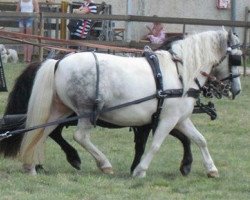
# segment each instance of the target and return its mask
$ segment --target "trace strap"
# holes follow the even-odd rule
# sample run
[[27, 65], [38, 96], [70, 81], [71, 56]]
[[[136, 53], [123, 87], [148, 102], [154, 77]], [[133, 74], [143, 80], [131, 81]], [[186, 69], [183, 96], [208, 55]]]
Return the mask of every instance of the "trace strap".
[[[91, 117], [94, 113], [83, 113], [77, 116], [66, 118], [61, 119], [47, 123], [27, 128], [20, 129], [12, 131], [8, 131], [4, 133], [0, 133], [0, 140], [19, 134], [31, 131], [37, 129], [64, 123], [69, 122], [75, 121], [81, 118], [87, 118]], [[99, 115], [109, 112], [119, 109], [129, 106], [137, 104], [154, 99], [158, 96], [158, 94], [154, 94], [146, 97], [135, 100], [111, 107], [107, 108], [103, 108], [103, 109], [99, 111]], [[162, 91], [161, 95], [165, 98], [174, 98], [181, 97], [183, 94], [183, 89], [176, 89], [174, 90], [166, 90]], [[196, 98], [199, 96], [200, 92], [201, 91], [197, 90], [191, 88], [187, 93], [187, 96], [191, 97]]]

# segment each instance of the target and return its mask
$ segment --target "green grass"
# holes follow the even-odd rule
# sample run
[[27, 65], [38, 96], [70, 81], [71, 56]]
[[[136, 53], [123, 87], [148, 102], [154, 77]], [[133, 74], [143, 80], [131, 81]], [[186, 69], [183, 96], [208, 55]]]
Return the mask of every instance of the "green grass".
[[[17, 160], [9, 160], [0, 158], [0, 200], [25, 200], [46, 199], [75, 200], [82, 199], [87, 200], [120, 199], [124, 200], [141, 199], [145, 200], [174, 199], [188, 199], [192, 200], [209, 199], [213, 200], [218, 199], [232, 200], [237, 199], [248, 200], [250, 196], [250, 161], [249, 157], [250, 143], [250, 125], [249, 121], [250, 115], [250, 77], [242, 77], [243, 91], [239, 98], [235, 101], [231, 101], [226, 99], [219, 100], [215, 100], [218, 116], [217, 120], [211, 122], [207, 115], [203, 114], [192, 115], [193, 121], [207, 140], [210, 152], [220, 173], [220, 178], [216, 179], [208, 179], [202, 164], [200, 152], [196, 146], [192, 145], [194, 160], [191, 173], [188, 177], [182, 177], [178, 169], [182, 155], [182, 148], [179, 142], [170, 137], [164, 142], [160, 150], [154, 158], [147, 173], [147, 177], [143, 179], [133, 178], [130, 176], [129, 171], [134, 152], [133, 134], [127, 128], [118, 130], [112, 130], [100, 128], [96, 128], [92, 136], [92, 140], [109, 158], [113, 166], [115, 173], [114, 175], [104, 175], [98, 170], [91, 156], [72, 140], [73, 127], [64, 130], [64, 135], [70, 143], [76, 147], [82, 160], [82, 169], [79, 171], [73, 169], [67, 162], [64, 155], [58, 146], [49, 138], [46, 147], [46, 161], [44, 165], [47, 171], [34, 177], [23, 174], [21, 170], [21, 163]], [[5, 70], [9, 91], [12, 86], [15, 78], [24, 67], [21, 65], [6, 65]], [[0, 106], [1, 112], [3, 112], [8, 93], [0, 93]]]

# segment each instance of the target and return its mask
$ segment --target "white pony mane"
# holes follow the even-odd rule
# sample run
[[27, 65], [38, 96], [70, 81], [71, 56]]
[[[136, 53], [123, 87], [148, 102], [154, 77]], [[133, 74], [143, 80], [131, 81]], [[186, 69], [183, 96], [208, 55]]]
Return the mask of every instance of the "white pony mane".
[[189, 36], [183, 40], [178, 41], [173, 44], [172, 49], [183, 61], [183, 65], [179, 65], [179, 70], [181, 75], [183, 79], [184, 91], [184, 95], [190, 86], [193, 82], [194, 78], [198, 76], [201, 70], [208, 72], [210, 72], [212, 65], [218, 63], [221, 58], [226, 52], [227, 44], [228, 32], [224, 30], [218, 31], [209, 31], [196, 34]]

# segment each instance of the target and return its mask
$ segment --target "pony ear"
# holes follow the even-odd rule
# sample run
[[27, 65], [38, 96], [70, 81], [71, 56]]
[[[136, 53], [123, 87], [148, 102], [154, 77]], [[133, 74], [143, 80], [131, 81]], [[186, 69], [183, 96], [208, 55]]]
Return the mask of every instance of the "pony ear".
[[228, 32], [228, 36], [229, 40], [233, 37], [233, 32], [231, 28]]
[[222, 25], [222, 30], [225, 31], [226, 31], [225, 27], [223, 26]]

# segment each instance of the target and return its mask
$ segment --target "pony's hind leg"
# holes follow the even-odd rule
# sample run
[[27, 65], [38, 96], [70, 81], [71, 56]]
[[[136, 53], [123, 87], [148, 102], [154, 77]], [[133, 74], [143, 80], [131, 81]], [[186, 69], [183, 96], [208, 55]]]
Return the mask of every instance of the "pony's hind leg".
[[62, 137], [62, 133], [63, 125], [59, 125], [49, 136], [59, 145], [66, 155], [67, 160], [71, 165], [73, 167], [76, 169], [80, 170], [81, 162], [81, 160], [76, 149], [72, 146]]
[[[30, 139], [31, 138], [26, 139], [29, 143], [29, 144], [24, 152], [21, 156], [21, 158], [23, 162], [23, 168], [24, 172], [29, 174], [31, 175], [35, 175], [37, 174], [36, 169], [36, 165], [41, 164], [44, 160], [44, 144], [46, 139], [49, 134], [56, 126], [55, 124], [55, 126], [51, 126], [46, 128], [47, 129], [40, 129], [39, 131], [39, 135]], [[28, 134], [33, 134], [32, 132], [30, 133], [25, 133]], [[24, 138], [24, 140], [23, 142], [27, 143]]]
[[174, 129], [170, 132], [170, 136], [171, 135], [175, 137], [180, 140], [183, 146], [183, 150], [184, 152], [182, 162], [181, 160], [180, 170], [183, 176], [187, 176], [190, 173], [193, 160], [192, 151], [191, 152], [190, 142], [189, 138], [181, 132], [176, 129]]
[[92, 125], [89, 121], [89, 119], [80, 119], [77, 126], [77, 130], [74, 134], [74, 139], [84, 148], [93, 156], [96, 161], [98, 168], [104, 173], [109, 174], [113, 174], [113, 171], [112, 166], [109, 161], [103, 153], [91, 142], [90, 137], [90, 131], [93, 126]]
[[204, 165], [206, 169], [208, 177], [219, 177], [219, 174], [217, 169], [213, 161], [209, 152], [205, 138], [202, 135], [195, 127], [189, 118], [185, 120], [178, 124], [176, 128], [182, 132], [186, 135], [192, 140], [193, 140], [200, 149], [202, 154], [203, 160]]
[[[32, 133], [26, 133], [24, 138], [22, 142], [21, 151], [21, 157], [23, 164], [23, 168], [25, 172], [32, 175], [36, 175], [36, 171], [35, 166], [38, 164], [42, 164], [44, 160], [44, 148], [45, 142], [48, 136], [58, 125], [54, 125], [52, 126], [48, 126], [44, 129], [39, 129], [34, 131], [36, 132]], [[51, 122], [56, 120], [60, 118], [63, 118], [68, 116], [73, 112], [68, 109], [68, 108], [57, 105], [53, 105], [52, 108], [49, 118], [47, 122]]]
[[137, 127], [133, 127], [134, 135], [135, 148], [135, 152], [134, 159], [131, 166], [130, 170], [131, 174], [135, 168], [139, 163], [144, 152], [145, 151], [146, 143], [148, 139], [149, 134], [151, 130], [151, 125], [144, 125], [146, 126]]

